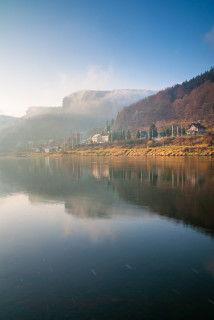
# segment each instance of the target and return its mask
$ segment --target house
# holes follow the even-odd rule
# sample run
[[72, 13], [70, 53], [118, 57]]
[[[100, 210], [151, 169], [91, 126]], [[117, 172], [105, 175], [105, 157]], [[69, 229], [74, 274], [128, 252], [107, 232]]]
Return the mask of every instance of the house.
[[102, 137], [102, 141], [104, 142], [108, 142], [109, 140], [109, 136], [107, 135], [103, 136]]
[[101, 143], [108, 142], [109, 137], [108, 135], [102, 136], [101, 134], [97, 134], [92, 137], [92, 142], [95, 143]]
[[187, 134], [189, 135], [193, 135], [200, 134], [198, 135], [206, 134], [206, 128], [202, 125], [199, 123], [193, 123], [189, 126], [191, 127], [187, 130]]
[[147, 135], [147, 131], [141, 131], [140, 134], [140, 139], [144, 139], [147, 138], [148, 134]]
[[102, 135], [100, 134], [95, 134], [92, 138], [92, 142], [94, 143], [98, 143], [102, 142]]
[[49, 147], [44, 149], [45, 153], [54, 152], [54, 148], [53, 147]]

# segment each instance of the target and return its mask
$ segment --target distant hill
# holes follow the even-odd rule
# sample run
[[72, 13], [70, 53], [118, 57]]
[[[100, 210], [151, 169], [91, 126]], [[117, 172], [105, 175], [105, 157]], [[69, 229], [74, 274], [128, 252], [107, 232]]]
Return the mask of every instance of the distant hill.
[[156, 94], [142, 100], [123, 109], [119, 114], [115, 122], [114, 129], [117, 130], [127, 130], [127, 128], [134, 130], [147, 127], [154, 123], [158, 126], [182, 120], [186, 122], [191, 122], [201, 120], [203, 120], [212, 124], [214, 123], [214, 67], [212, 69], [190, 80], [161, 91]]
[[0, 130], [9, 126], [13, 124], [17, 118], [15, 117], [10, 116], [0, 115]]
[[9, 125], [0, 127], [0, 151], [11, 151], [17, 148], [18, 145], [23, 145], [27, 146], [27, 143], [32, 141], [36, 143], [39, 141], [53, 139], [61, 142], [65, 136], [69, 136], [73, 132], [86, 132], [93, 128], [105, 126], [107, 120], [114, 118], [123, 107], [144, 97], [154, 92], [150, 90], [119, 90], [117, 91], [82, 91], [74, 93], [64, 98], [62, 107], [31, 107], [28, 109], [25, 117], [17, 119]]
[[61, 107], [45, 107], [39, 106], [41, 107], [33, 106], [31, 107], [29, 107], [26, 112], [26, 118], [33, 117], [40, 115], [50, 114], [52, 115], [56, 115], [61, 112]]
[[23, 145], [27, 146], [28, 143], [32, 141], [36, 144], [42, 141], [47, 141], [53, 138], [55, 141], [62, 142], [64, 138], [69, 136], [73, 132], [86, 132], [92, 128], [103, 124], [96, 120], [96, 117], [83, 116], [73, 115], [73, 116], [64, 114], [60, 115], [46, 115], [42, 115], [29, 118], [19, 118], [12, 124], [0, 130], [0, 152], [11, 151], [15, 151], [18, 145]]

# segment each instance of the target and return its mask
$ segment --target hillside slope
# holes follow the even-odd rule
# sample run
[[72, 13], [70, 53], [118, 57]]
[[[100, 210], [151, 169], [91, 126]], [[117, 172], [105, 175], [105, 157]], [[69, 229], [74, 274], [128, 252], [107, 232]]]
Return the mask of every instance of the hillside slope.
[[80, 91], [72, 94], [64, 99], [62, 107], [30, 107], [27, 111], [26, 116], [4, 126], [0, 124], [0, 152], [8, 151], [12, 151], [16, 149], [18, 145], [26, 145], [30, 141], [36, 143], [39, 141], [53, 139], [61, 142], [65, 136], [69, 136], [73, 132], [82, 132], [84, 133], [93, 128], [105, 126], [107, 120], [114, 118], [123, 107], [148, 95], [154, 93], [152, 90], [117, 90], [115, 91]]
[[15, 122], [17, 118], [15, 117], [10, 116], [0, 115], [0, 130], [5, 128], [11, 125]]
[[18, 145], [27, 145], [28, 141], [33, 141], [36, 145], [39, 141], [53, 139], [57, 141], [62, 142], [64, 138], [69, 136], [73, 132], [86, 132], [97, 125], [100, 126], [103, 124], [94, 117], [84, 116], [80, 116], [76, 115], [72, 116], [68, 114], [54, 115], [49, 114], [47, 115], [42, 115], [29, 118], [19, 118], [11, 125], [4, 128], [0, 131], [0, 152], [8, 152], [16, 150]]
[[188, 81], [183, 82], [181, 85], [176, 85], [159, 92], [156, 94], [129, 106], [121, 111], [116, 119], [114, 129], [117, 130], [125, 130], [128, 128], [132, 130], [150, 126], [152, 123], [156, 123], [157, 126], [183, 120], [185, 122], [189, 122], [203, 120], [212, 124], [214, 123], [214, 67], [211, 70]]
[[27, 111], [26, 116], [18, 119], [3, 126], [0, 121], [0, 152], [11, 151], [15, 150], [18, 145], [27, 145], [28, 141], [33, 141], [36, 145], [37, 141], [53, 139], [61, 142], [65, 136], [69, 136], [73, 132], [80, 132], [85, 133], [91, 129], [97, 127], [102, 127], [106, 125], [106, 120], [110, 120], [116, 116], [123, 107], [141, 99], [141, 98], [153, 93], [151, 90], [117, 90], [115, 91], [80, 91], [72, 94], [64, 99], [62, 107], [30, 107]]

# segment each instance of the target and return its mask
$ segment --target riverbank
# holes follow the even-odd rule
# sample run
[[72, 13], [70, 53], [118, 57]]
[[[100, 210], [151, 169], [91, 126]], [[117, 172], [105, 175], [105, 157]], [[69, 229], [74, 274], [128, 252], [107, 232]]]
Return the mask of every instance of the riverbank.
[[148, 140], [135, 140], [115, 142], [111, 142], [100, 144], [87, 144], [79, 145], [71, 149], [67, 147], [65, 152], [43, 153], [18, 152], [14, 153], [0, 154], [0, 156], [33, 157], [43, 157], [76, 156], [118, 156], [127, 157], [150, 156], [214, 156], [214, 136], [195, 136], [193, 137], [178, 137], [162, 139], [154, 141]]
[[193, 136], [191, 137], [181, 137], [167, 138], [154, 141], [148, 140], [127, 141], [111, 143], [91, 145], [84, 145], [78, 146], [74, 149], [67, 152], [67, 154], [78, 156], [124, 156], [128, 157], [145, 156], [214, 156], [214, 136]]
[[75, 156], [122, 156], [126, 157], [149, 156], [214, 156], [214, 137], [210, 136], [202, 137], [197, 136], [193, 137], [182, 137], [168, 138], [164, 140], [162, 139], [155, 141], [146, 140], [142, 141], [129, 141], [109, 143], [90, 145], [92, 144], [86, 144], [77, 146], [73, 149], [62, 153], [45, 154], [45, 156], [64, 156], [68, 155]]
[[124, 156], [128, 157], [145, 156], [214, 156], [214, 147], [200, 146], [175, 146], [149, 147], [143, 147], [137, 146], [129, 148], [121, 146], [116, 146], [118, 147], [98, 148], [94, 147], [84, 148], [79, 147], [66, 153], [69, 155], [82, 156]]

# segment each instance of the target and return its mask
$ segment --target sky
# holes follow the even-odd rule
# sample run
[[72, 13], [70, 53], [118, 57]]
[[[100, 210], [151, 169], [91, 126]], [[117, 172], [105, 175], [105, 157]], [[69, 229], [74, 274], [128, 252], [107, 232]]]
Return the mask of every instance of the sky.
[[214, 0], [174, 0], [53, 0], [0, 0], [0, 114], [19, 116], [23, 116], [29, 106], [61, 106], [63, 97], [73, 92], [81, 90], [150, 89], [159, 90], [190, 79], [214, 66]]

